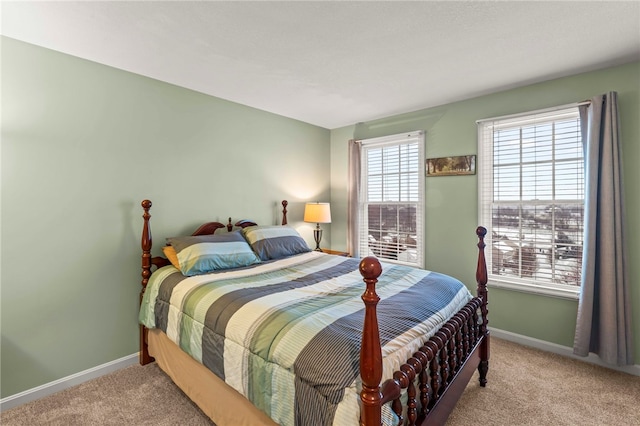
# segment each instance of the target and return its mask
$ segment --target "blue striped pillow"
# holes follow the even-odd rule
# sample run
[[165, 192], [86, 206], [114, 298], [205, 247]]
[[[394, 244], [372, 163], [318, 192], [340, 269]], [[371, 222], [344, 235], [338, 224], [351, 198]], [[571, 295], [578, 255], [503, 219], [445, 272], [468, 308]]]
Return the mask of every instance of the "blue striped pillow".
[[183, 275], [188, 276], [203, 274], [218, 270], [248, 266], [260, 262], [258, 258], [239, 231], [225, 234], [181, 237], [167, 238], [168, 243], [175, 249], [179, 262], [180, 269]]
[[288, 226], [252, 226], [243, 229], [243, 234], [253, 250], [262, 261], [273, 260], [311, 251], [306, 242], [295, 229]]

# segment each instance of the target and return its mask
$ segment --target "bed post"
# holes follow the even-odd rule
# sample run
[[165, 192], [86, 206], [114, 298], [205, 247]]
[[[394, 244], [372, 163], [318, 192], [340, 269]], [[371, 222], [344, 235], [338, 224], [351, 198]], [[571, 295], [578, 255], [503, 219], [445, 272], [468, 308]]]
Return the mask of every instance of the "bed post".
[[[142, 288], [140, 294], [140, 302], [141, 304], [146, 288], [147, 284], [151, 275], [152, 262], [151, 257], [152, 239], [149, 222], [151, 216], [149, 212], [152, 205], [151, 200], [143, 200], [141, 204], [144, 211], [143, 218], [144, 220], [141, 240], [142, 256], [141, 262], [142, 270]], [[146, 340], [147, 328], [140, 324], [140, 350], [139, 361], [142, 366], [153, 361], [153, 359], [149, 354]]]
[[484, 337], [481, 348], [480, 355], [481, 360], [478, 367], [480, 384], [482, 387], [486, 386], [487, 378], [486, 380], [489, 365], [490, 347], [490, 343], [488, 325], [488, 311], [487, 272], [486, 261], [484, 251], [485, 247], [484, 238], [487, 232], [486, 228], [480, 226], [475, 230], [479, 240], [477, 245], [479, 249], [478, 258], [478, 262], [476, 271], [477, 291], [477, 296], [482, 300], [480, 308], [482, 320], [480, 327], [480, 334]]
[[282, 204], [283, 208], [282, 213], [282, 226], [287, 225], [287, 208], [288, 202], [287, 200], [283, 200], [281, 204]]
[[380, 425], [381, 417], [381, 405], [382, 395], [380, 389], [380, 383], [382, 376], [382, 353], [380, 341], [376, 307], [380, 299], [375, 290], [375, 285], [382, 271], [379, 261], [374, 257], [369, 256], [362, 259], [359, 265], [360, 272], [366, 284], [366, 290], [362, 296], [365, 306], [365, 314], [360, 355], [360, 374], [362, 381], [362, 390], [360, 396], [362, 403], [361, 417], [360, 424], [366, 426]]

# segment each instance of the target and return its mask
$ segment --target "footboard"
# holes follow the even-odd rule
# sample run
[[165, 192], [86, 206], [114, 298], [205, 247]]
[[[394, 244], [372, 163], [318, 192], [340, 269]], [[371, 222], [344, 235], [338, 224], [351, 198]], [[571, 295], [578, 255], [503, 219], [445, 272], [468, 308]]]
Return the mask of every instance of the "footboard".
[[[488, 312], [486, 263], [484, 253], [486, 229], [479, 226], [476, 231], [479, 251], [476, 271], [477, 295], [457, 313], [429, 340], [393, 374], [393, 378], [380, 384], [382, 373], [382, 357], [376, 309], [379, 298], [375, 291], [375, 285], [382, 269], [378, 260], [373, 257], [364, 258], [359, 265], [366, 284], [366, 290], [362, 297], [365, 304], [365, 318], [360, 358], [360, 372], [362, 380], [361, 405], [361, 426], [380, 426], [382, 405], [391, 401], [391, 407], [399, 419], [398, 425], [444, 424], [477, 367], [479, 369], [481, 386], [485, 386], [488, 368], [489, 352]], [[402, 404], [400, 396], [406, 389], [406, 402]]]

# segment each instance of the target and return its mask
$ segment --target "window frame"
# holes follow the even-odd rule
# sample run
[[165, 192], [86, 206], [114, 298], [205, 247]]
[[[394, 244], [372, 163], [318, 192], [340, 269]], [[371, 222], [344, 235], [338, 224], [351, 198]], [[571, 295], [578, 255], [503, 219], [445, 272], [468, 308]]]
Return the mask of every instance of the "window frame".
[[[525, 279], [494, 274], [492, 269], [493, 261], [493, 237], [492, 233], [493, 223], [494, 191], [493, 159], [495, 144], [493, 138], [495, 128], [521, 128], [528, 124], [547, 121], [557, 122], [565, 118], [580, 119], [578, 104], [571, 104], [556, 107], [485, 119], [477, 121], [478, 155], [478, 222], [487, 228], [486, 245], [490, 249], [484, 251], [487, 262], [488, 286], [534, 294], [550, 296], [575, 300], [579, 298], [581, 286], [577, 286], [541, 281], [535, 282], [535, 279]], [[521, 192], [520, 199], [512, 204], [520, 206], [542, 204], [563, 205], [571, 205], [572, 201], [560, 202], [554, 198], [544, 201], [528, 201], [523, 197]], [[573, 200], [574, 205], [581, 202], [584, 206], [584, 193], [582, 200], [578, 198]], [[582, 232], [584, 241], [584, 215], [583, 217]], [[521, 160], [517, 163], [521, 166], [526, 163]], [[553, 162], [557, 164], [558, 160], [554, 157]], [[582, 128], [578, 120], [578, 129]], [[506, 205], [510, 202], [503, 202], [502, 205]], [[491, 200], [487, 201], [488, 196]]]
[[[425, 204], [424, 162], [425, 140], [424, 131], [413, 131], [409, 132], [381, 137], [365, 139], [357, 141], [361, 144], [360, 189], [358, 204], [359, 225], [358, 234], [358, 248], [361, 256], [374, 255], [384, 262], [400, 264], [423, 268], [425, 264], [424, 224]], [[417, 201], [371, 201], [367, 185], [368, 181], [368, 172], [370, 168], [367, 156], [368, 151], [375, 149], [402, 145], [417, 145], [417, 170], [409, 173], [415, 173], [417, 177]], [[416, 257], [416, 262], [406, 261], [378, 256], [375, 253], [371, 254], [368, 237], [369, 233], [368, 212], [368, 208], [371, 204], [376, 205], [402, 206], [415, 205]], [[403, 185], [399, 184], [398, 189]]]

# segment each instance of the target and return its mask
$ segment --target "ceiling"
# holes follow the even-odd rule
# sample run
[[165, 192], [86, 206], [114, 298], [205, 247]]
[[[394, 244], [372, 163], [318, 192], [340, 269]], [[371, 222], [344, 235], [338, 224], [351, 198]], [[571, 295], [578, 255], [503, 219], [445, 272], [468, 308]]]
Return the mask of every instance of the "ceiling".
[[2, 2], [2, 34], [6, 36], [330, 129], [457, 101], [550, 79], [640, 60], [640, 1], [488, 1], [349, 2], [331, 1], [185, 2], [181, 1], [101, 2]]

